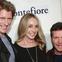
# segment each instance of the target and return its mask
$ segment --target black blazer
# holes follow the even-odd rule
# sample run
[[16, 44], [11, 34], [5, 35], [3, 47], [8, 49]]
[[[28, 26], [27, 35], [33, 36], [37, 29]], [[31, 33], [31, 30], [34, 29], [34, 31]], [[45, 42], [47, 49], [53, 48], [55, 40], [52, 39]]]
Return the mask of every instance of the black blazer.
[[[10, 53], [9, 52], [4, 44], [1, 39], [0, 37], [0, 62], [9, 62]], [[15, 50], [11, 41], [10, 37], [6, 34], [5, 35], [10, 43], [14, 51], [15, 54]]]
[[54, 54], [55, 56], [54, 52], [54, 48], [53, 48], [47, 52], [48, 62], [54, 62], [55, 59]]

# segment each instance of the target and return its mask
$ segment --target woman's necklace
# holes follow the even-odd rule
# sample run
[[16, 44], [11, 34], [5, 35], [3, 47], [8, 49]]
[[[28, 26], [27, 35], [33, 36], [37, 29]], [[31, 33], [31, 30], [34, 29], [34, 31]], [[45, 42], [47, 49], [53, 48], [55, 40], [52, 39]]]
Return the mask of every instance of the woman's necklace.
[[[33, 62], [35, 62], [33, 58], [28, 49], [27, 47], [26, 49], [32, 61]], [[36, 57], [36, 62], [38, 62], [37, 51], [37, 46], [35, 49], [36, 56], [35, 59]]]

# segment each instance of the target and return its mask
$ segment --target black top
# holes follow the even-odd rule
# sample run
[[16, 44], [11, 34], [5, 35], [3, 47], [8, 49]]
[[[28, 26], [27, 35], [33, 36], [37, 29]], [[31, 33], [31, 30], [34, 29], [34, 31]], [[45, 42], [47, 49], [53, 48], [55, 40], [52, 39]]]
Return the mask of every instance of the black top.
[[[16, 58], [16, 62], [32, 62], [32, 60], [30, 56], [27, 51], [27, 49], [20, 46], [15, 43], [14, 45], [17, 51]], [[38, 46], [30, 48], [28, 48], [28, 49], [31, 55], [35, 62], [36, 62], [36, 47], [37, 49], [37, 56], [38, 62], [46, 62], [46, 57], [44, 52], [38, 48]]]

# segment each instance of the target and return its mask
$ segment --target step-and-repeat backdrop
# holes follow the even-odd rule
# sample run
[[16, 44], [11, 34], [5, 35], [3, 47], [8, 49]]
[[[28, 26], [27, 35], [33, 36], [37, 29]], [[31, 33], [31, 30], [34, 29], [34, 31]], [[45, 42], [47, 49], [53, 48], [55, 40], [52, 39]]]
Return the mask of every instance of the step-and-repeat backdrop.
[[62, 18], [61, 13], [61, 4], [60, 0], [7, 0], [10, 1], [14, 4], [16, 8], [16, 11], [15, 16], [17, 17], [15, 17], [11, 26], [11, 28], [8, 34], [12, 39], [13, 44], [17, 39], [17, 31], [18, 25], [20, 20], [23, 15], [29, 12], [30, 13], [36, 14], [36, 15], [39, 19], [42, 27], [43, 29], [43, 31], [45, 35], [47, 47], [48, 50], [52, 48], [52, 46], [50, 36], [50, 29], [52, 25], [53, 24], [59, 21], [61, 21], [61, 16]]

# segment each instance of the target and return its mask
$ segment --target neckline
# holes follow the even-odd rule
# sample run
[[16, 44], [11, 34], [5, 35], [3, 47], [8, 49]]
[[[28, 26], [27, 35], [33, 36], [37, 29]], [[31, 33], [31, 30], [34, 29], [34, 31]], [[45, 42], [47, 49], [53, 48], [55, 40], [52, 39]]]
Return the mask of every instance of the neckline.
[[38, 47], [38, 45], [31, 47], [23, 47], [19, 45], [16, 43], [15, 42], [16, 46], [17, 46], [21, 48], [27, 49], [25, 48], [32, 49]]

